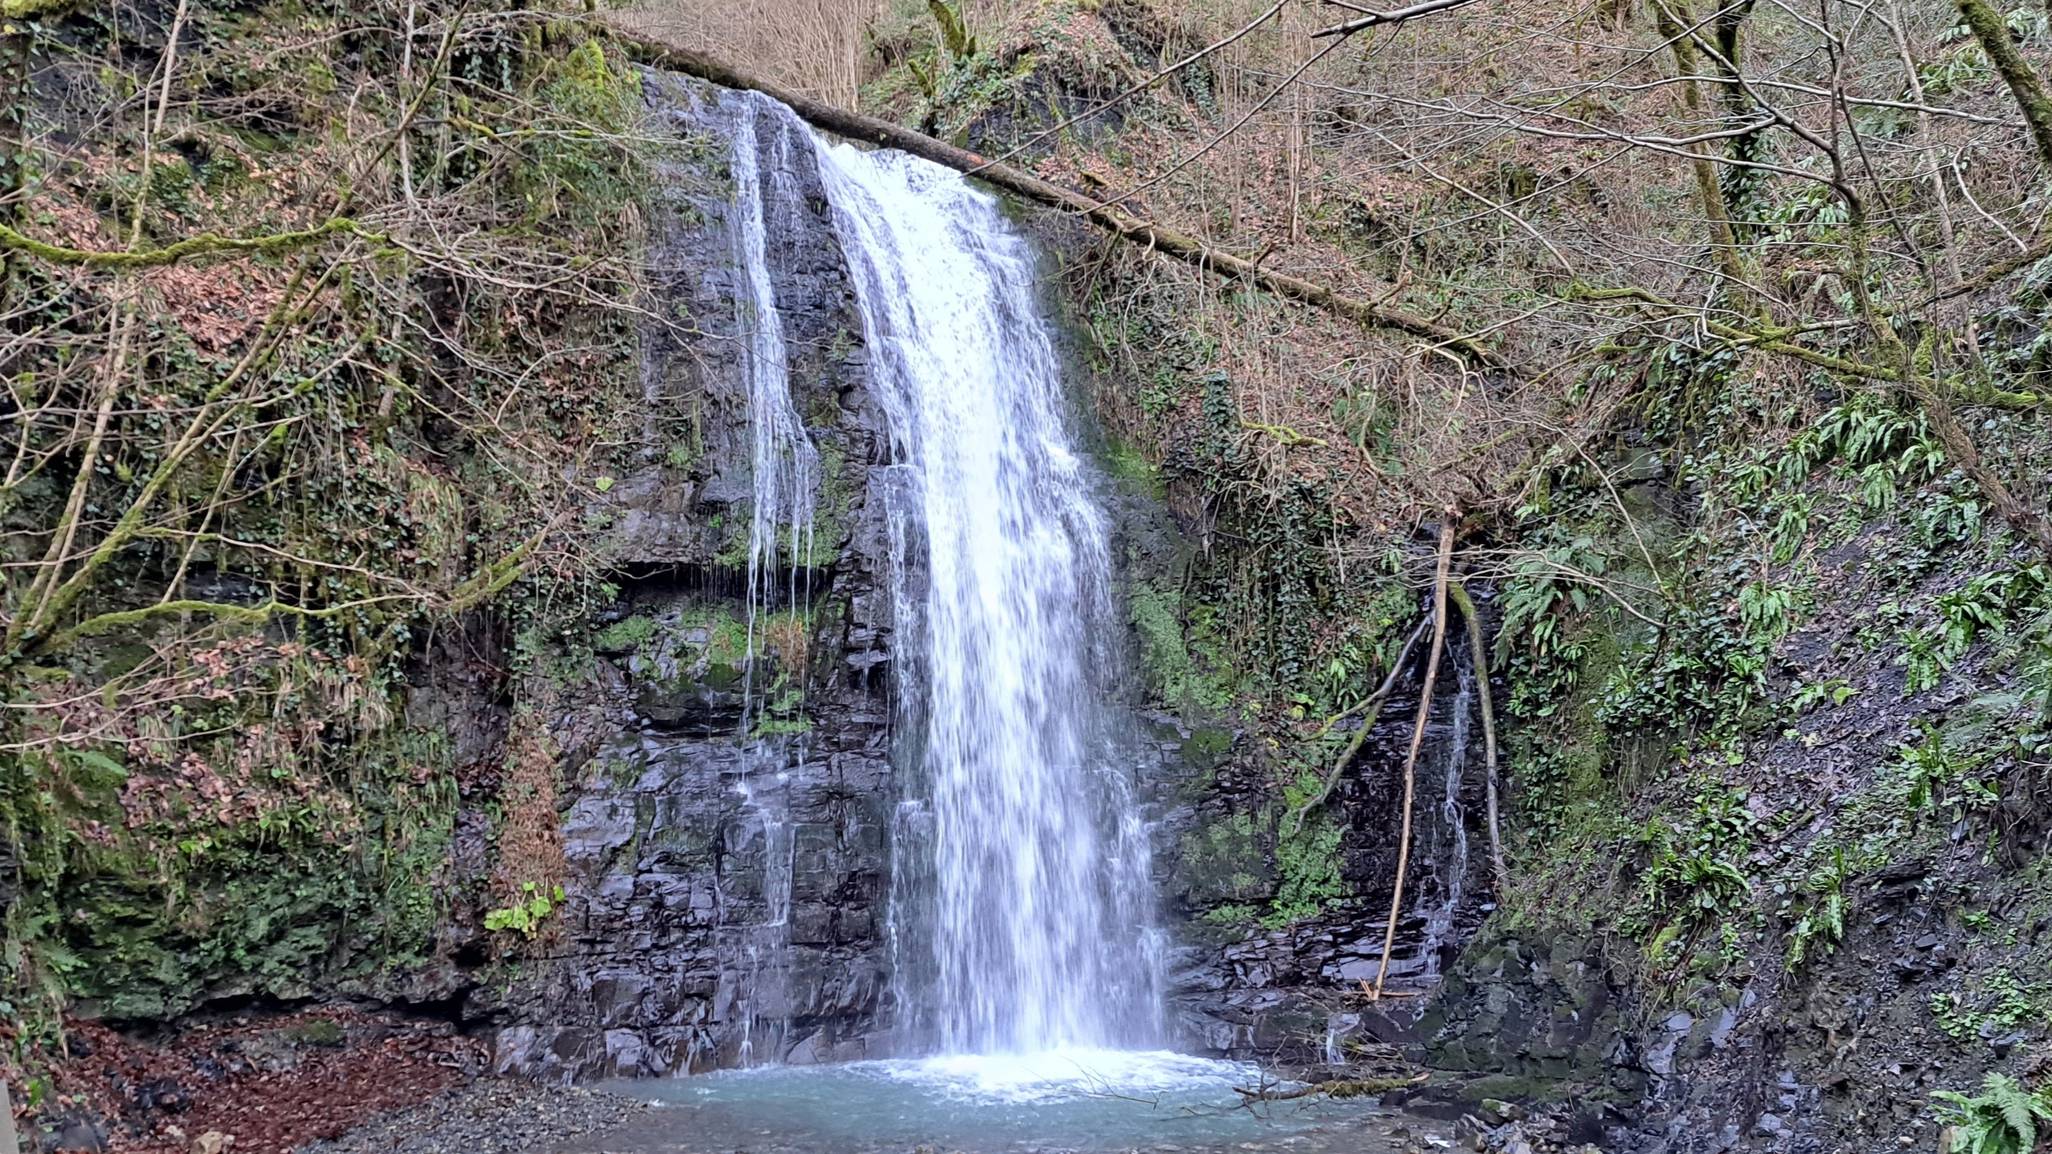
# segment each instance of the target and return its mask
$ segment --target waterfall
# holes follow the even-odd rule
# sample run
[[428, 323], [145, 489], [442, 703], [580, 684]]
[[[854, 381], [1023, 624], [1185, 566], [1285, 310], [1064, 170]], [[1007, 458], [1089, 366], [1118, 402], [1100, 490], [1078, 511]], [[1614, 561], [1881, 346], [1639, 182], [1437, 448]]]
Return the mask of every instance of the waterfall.
[[784, 105], [755, 93], [724, 93], [721, 100], [736, 111], [731, 151], [737, 200], [735, 235], [737, 263], [746, 289], [739, 301], [752, 446], [752, 504], [747, 566], [748, 677], [752, 680], [760, 611], [780, 601], [801, 605], [815, 526], [818, 455], [791, 400], [784, 332], [769, 258], [769, 238], [802, 203], [791, 169], [793, 148], [809, 146], [810, 132]]
[[1061, 368], [1049, 325], [1038, 306], [1034, 254], [990, 198], [955, 173], [909, 156], [821, 144], [821, 170], [857, 289], [874, 389], [889, 419], [891, 476], [879, 486], [892, 514], [901, 768], [909, 781], [895, 832], [892, 912], [899, 1004], [919, 1042], [947, 1053], [1018, 1053], [1156, 1043], [1162, 1017], [1157, 939], [1151, 932], [1148, 851], [1113, 706], [1118, 632], [1104, 514], [1092, 496], [1090, 474], [1064, 426]]
[[[752, 487], [746, 581], [746, 646], [740, 738], [751, 742], [758, 686], [755, 678], [763, 612], [781, 603], [797, 608], [806, 602], [818, 477], [818, 455], [792, 402], [784, 330], [770, 254], [770, 237], [786, 231], [802, 200], [791, 169], [795, 149], [810, 147], [810, 132], [786, 106], [755, 93], [722, 93], [722, 110], [732, 117], [731, 160], [737, 200], [732, 235], [741, 283], [737, 305], [752, 442]], [[740, 819], [728, 833], [728, 855], [755, 886], [749, 895], [718, 892], [716, 938], [737, 979], [725, 1000], [725, 1015], [738, 1023], [737, 1062], [744, 1067], [780, 1059], [788, 1011], [790, 912], [795, 852], [780, 749], [764, 747], [751, 754], [749, 768], [734, 784], [741, 803]], [[801, 766], [806, 753], [801, 739], [795, 752]]]
[[1470, 865], [1470, 846], [1460, 794], [1468, 759], [1475, 694], [1475, 679], [1469, 661], [1459, 663], [1458, 688], [1452, 707], [1450, 737], [1438, 752], [1441, 774], [1437, 824], [1426, 826], [1431, 833], [1424, 848], [1425, 860], [1431, 863], [1431, 874], [1440, 887], [1439, 900], [1426, 910], [1424, 940], [1421, 951], [1426, 978], [1437, 977], [1447, 944], [1453, 941]]

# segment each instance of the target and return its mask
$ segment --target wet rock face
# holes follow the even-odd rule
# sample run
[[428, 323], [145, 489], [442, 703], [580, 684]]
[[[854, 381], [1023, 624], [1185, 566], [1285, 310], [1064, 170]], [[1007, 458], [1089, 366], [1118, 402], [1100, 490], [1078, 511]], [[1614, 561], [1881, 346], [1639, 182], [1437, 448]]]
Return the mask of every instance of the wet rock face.
[[[1231, 729], [1186, 726], [1165, 715], [1153, 715], [1160, 757], [1152, 781], [1157, 798], [1156, 857], [1158, 884], [1183, 942], [1170, 981], [1171, 1009], [1185, 1047], [1214, 1056], [1305, 1065], [1324, 1063], [1362, 1047], [1416, 1047], [1426, 1040], [1417, 1020], [1443, 991], [1444, 979], [1496, 904], [1487, 880], [1480, 753], [1458, 756], [1457, 714], [1472, 709], [1455, 674], [1436, 698], [1422, 760], [1405, 901], [1388, 961], [1387, 1000], [1368, 997], [1380, 971], [1402, 807], [1401, 773], [1420, 686], [1405, 682], [1326, 808], [1340, 828], [1334, 864], [1354, 896], [1330, 901], [1318, 913], [1281, 927], [1261, 918], [1283, 881], [1276, 831], [1279, 798], [1272, 773]], [[1442, 803], [1453, 788], [1468, 845], [1459, 853]], [[1451, 666], [1467, 659], [1457, 648]]]
[[1418, 1024], [1418, 1033], [1436, 1066], [1444, 1069], [1488, 1075], [1627, 1086], [1635, 1092], [1645, 1089], [1644, 1064], [1627, 1041], [1631, 1031], [1621, 993], [1614, 989], [1598, 943], [1558, 937], [1534, 943], [1496, 932], [1486, 932], [1461, 959]]
[[753, 751], [729, 743], [626, 734], [597, 758], [563, 822], [571, 875], [570, 910], [546, 978], [528, 990], [533, 1021], [501, 1031], [498, 1060], [501, 1070], [566, 1077], [654, 1075], [771, 1060], [802, 1062], [860, 1057], [881, 1005], [887, 966], [881, 931], [889, 784], [879, 725], [877, 747], [796, 756], [790, 747]]
[[651, 206], [655, 317], [645, 337], [647, 423], [644, 467], [619, 479], [601, 509], [615, 529], [609, 558], [626, 592], [602, 618], [592, 675], [570, 690], [553, 728], [559, 742], [603, 719], [566, 781], [562, 823], [567, 871], [563, 912], [506, 984], [475, 992], [469, 1010], [499, 1023], [495, 1061], [499, 1071], [556, 1079], [656, 1075], [754, 1063], [841, 1060], [868, 1055], [887, 1006], [888, 835], [895, 789], [888, 753], [892, 643], [882, 502], [870, 500], [872, 472], [884, 465], [883, 417], [868, 393], [859, 314], [809, 149], [788, 150], [802, 209], [772, 232], [768, 263], [783, 316], [793, 399], [823, 460], [817, 546], [776, 603], [749, 605], [746, 565], [752, 457], [737, 294], [747, 292], [733, 260], [727, 121], [716, 94], [687, 81], [650, 76], [652, 113], [684, 141], [668, 200]]

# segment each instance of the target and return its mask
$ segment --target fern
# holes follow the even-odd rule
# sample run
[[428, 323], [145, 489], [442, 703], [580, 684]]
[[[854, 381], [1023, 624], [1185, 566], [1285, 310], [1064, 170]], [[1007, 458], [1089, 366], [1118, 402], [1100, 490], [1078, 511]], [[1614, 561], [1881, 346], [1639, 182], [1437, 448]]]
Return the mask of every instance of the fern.
[[1984, 1081], [1981, 1094], [1972, 1096], [1952, 1091], [1938, 1091], [1932, 1096], [1940, 1102], [1940, 1122], [1955, 1128], [1958, 1137], [1953, 1148], [1964, 1154], [2030, 1154], [2037, 1146], [2040, 1123], [2052, 1122], [2052, 1101], [2043, 1090], [2031, 1090], [2007, 1075], [1991, 1072]]

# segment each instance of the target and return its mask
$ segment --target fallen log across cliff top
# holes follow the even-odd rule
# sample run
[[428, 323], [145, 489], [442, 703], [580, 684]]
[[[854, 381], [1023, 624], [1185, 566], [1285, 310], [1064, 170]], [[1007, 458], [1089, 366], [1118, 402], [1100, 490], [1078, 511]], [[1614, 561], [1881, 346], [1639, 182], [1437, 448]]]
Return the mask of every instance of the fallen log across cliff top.
[[1246, 282], [1281, 297], [1333, 313], [1368, 327], [1405, 333], [1460, 356], [1476, 368], [1509, 369], [1507, 360], [1469, 335], [1378, 302], [1339, 293], [1328, 286], [1262, 267], [1258, 262], [1218, 248], [1198, 238], [1159, 225], [1025, 171], [890, 122], [837, 108], [736, 68], [709, 55], [606, 24], [607, 31], [638, 63], [695, 77], [725, 88], [755, 91], [778, 100], [815, 127], [845, 138], [895, 149], [971, 175], [1002, 190], [1087, 219], [1126, 240], [1224, 278]]

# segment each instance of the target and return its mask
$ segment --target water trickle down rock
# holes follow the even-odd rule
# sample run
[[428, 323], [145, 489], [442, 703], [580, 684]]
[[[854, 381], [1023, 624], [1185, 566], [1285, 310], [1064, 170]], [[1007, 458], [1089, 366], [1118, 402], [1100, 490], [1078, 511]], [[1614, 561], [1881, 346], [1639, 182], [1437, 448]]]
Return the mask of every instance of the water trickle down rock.
[[[497, 1023], [500, 1070], [563, 1079], [866, 1057], [888, 999], [881, 902], [889, 886], [891, 599], [879, 586], [889, 568], [882, 504], [871, 496], [884, 454], [884, 418], [868, 389], [860, 319], [807, 136], [792, 136], [787, 112], [669, 76], [648, 76], [652, 126], [673, 136], [664, 193], [650, 205], [651, 322], [643, 333], [651, 436], [641, 469], [620, 478], [603, 505], [615, 528], [608, 556], [625, 591], [594, 668], [568, 692], [615, 729], [570, 781], [564, 822], [568, 901], [550, 939], [503, 984], [474, 991], [468, 1011]], [[767, 621], [801, 636], [765, 643]], [[760, 226], [743, 185], [751, 159]], [[796, 704], [765, 725], [773, 698]], [[728, 149], [749, 135], [754, 144], [744, 159]]]
[[1416, 899], [1425, 912], [1424, 935], [1419, 951], [1424, 964], [1422, 980], [1437, 980], [1445, 957], [1457, 946], [1456, 935], [1471, 866], [1469, 833], [1461, 795], [1467, 771], [1471, 724], [1474, 717], [1475, 688], [1472, 662], [1458, 663], [1457, 690], [1451, 708], [1451, 730], [1445, 743], [1432, 751], [1438, 793], [1424, 795], [1431, 804], [1422, 827], [1421, 859], [1427, 866]]
[[[810, 131], [784, 106], [757, 93], [722, 93], [720, 102], [732, 111], [736, 262], [748, 291], [739, 295], [739, 326], [746, 339], [745, 373], [752, 444], [752, 493], [746, 581], [746, 623], [740, 740], [755, 744], [761, 693], [788, 690], [802, 696], [802, 685], [786, 685], [794, 674], [788, 667], [773, 685], [764, 679], [765, 612], [779, 608], [794, 615], [810, 610], [819, 456], [794, 405], [776, 276], [770, 265], [771, 237], [797, 234], [805, 208], [795, 166], [799, 152], [810, 152]], [[787, 779], [774, 748], [758, 761], [764, 773], [742, 777], [736, 784], [751, 831], [729, 831], [729, 836], [760, 837], [759, 901], [735, 902], [721, 889], [716, 940], [724, 959], [720, 1017], [738, 1023], [740, 1065], [780, 1060], [788, 1017], [791, 895], [794, 843], [789, 821]], [[802, 771], [808, 744], [802, 730], [789, 741]]]

